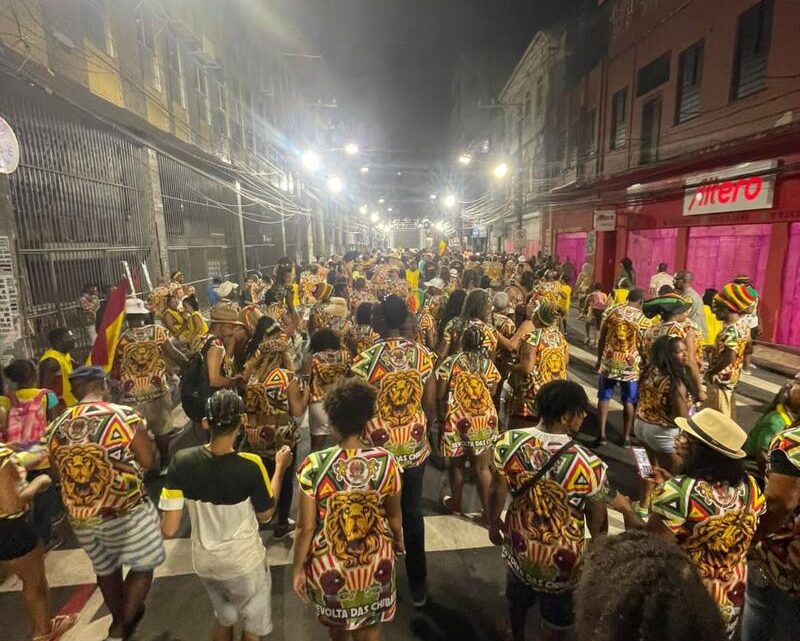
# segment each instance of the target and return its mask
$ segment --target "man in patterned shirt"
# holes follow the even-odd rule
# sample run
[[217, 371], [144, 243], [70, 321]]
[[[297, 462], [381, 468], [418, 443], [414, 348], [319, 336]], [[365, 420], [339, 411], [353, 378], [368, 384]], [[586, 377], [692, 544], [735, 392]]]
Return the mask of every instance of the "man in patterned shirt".
[[161, 458], [161, 467], [166, 468], [169, 456], [170, 435], [174, 430], [171, 419], [172, 402], [167, 379], [167, 359], [184, 369], [188, 360], [172, 343], [164, 328], [150, 323], [150, 315], [143, 301], [137, 298], [131, 298], [126, 301], [126, 320], [128, 328], [121, 336], [117, 346], [112, 377], [120, 383], [122, 402], [132, 407], [145, 419], [148, 430], [154, 435]]
[[742, 641], [759, 641], [794, 638], [800, 628], [800, 426], [784, 430], [773, 439], [769, 454], [769, 472], [766, 489], [767, 510], [760, 520], [756, 535], [756, 543], [751, 553], [751, 562], [746, 591], [742, 627]]
[[641, 358], [640, 351], [644, 332], [649, 326], [649, 322], [642, 312], [644, 294], [643, 290], [636, 288], [630, 291], [626, 302], [613, 308], [603, 320], [598, 341], [598, 352], [597, 369], [599, 373], [598, 402], [599, 434], [595, 444], [600, 445], [606, 442], [606, 427], [610, 401], [616, 387], [619, 383], [623, 408], [623, 422], [624, 444], [629, 445], [633, 426], [635, 405], [638, 401], [638, 385]]
[[[90, 559], [104, 600], [113, 617], [107, 637], [114, 640], [130, 637], [144, 612], [144, 601], [152, 582], [154, 569], [165, 561], [165, 553], [156, 509], [149, 501], [143, 485], [143, 472], [154, 464], [154, 452], [140, 416], [128, 407], [107, 402], [108, 389], [105, 372], [100, 367], [80, 367], [71, 374], [70, 383], [79, 403], [68, 409], [50, 424], [44, 438], [54, 472], [60, 481], [61, 496], [75, 537]], [[123, 565], [131, 569], [123, 580]]]
[[[490, 500], [490, 540], [501, 547], [508, 567], [506, 592], [513, 641], [524, 641], [527, 611], [538, 602], [546, 628], [544, 639], [562, 640], [573, 623], [573, 591], [577, 583], [584, 552], [586, 528], [593, 537], [605, 534], [608, 528], [606, 499], [611, 492], [605, 463], [572, 439], [580, 429], [589, 405], [585, 391], [575, 382], [558, 380], [546, 384], [539, 391], [536, 402], [541, 420], [540, 425], [506, 431], [494, 447], [494, 461], [498, 472]], [[513, 499], [503, 522], [500, 518], [509, 490]]]
[[751, 339], [750, 328], [747, 319], [742, 317], [753, 305], [758, 295], [752, 287], [735, 283], [728, 283], [715, 295], [712, 306], [715, 316], [724, 323], [722, 330], [718, 334], [711, 354], [709, 367], [705, 375], [707, 386], [707, 406], [735, 419], [735, 403], [734, 392], [741, 374], [746, 347]]

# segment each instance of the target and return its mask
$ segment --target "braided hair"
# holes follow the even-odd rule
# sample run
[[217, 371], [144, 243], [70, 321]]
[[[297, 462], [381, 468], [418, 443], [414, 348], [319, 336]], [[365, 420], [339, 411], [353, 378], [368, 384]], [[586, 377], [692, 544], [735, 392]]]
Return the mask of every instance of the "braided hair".
[[206, 407], [206, 417], [212, 436], [230, 433], [239, 427], [241, 423], [241, 417], [245, 412], [245, 403], [235, 391], [227, 389], [222, 389], [217, 391], [208, 399]]
[[691, 396], [696, 399], [699, 394], [694, 381], [687, 370], [687, 368], [676, 363], [673, 354], [676, 343], [684, 340], [676, 336], [663, 336], [656, 339], [653, 343], [651, 349], [651, 365], [669, 378], [671, 386], [681, 382], [686, 388]]

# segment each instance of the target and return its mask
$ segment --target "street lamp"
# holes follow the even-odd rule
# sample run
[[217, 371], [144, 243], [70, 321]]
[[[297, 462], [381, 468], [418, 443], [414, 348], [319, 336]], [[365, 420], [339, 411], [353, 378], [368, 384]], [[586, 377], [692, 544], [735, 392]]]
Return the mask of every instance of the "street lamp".
[[458, 161], [462, 166], [467, 166], [471, 163], [472, 159], [471, 155], [467, 153], [464, 153], [459, 156]]
[[359, 209], [359, 213], [362, 215], [366, 215], [368, 211], [368, 209], [367, 205], [362, 205]]
[[442, 232], [444, 229], [444, 222], [440, 220], [441, 221], [436, 222], [434, 226], [439, 232]]
[[363, 166], [359, 169], [362, 174], [366, 174], [369, 173], [369, 167], [367, 166]]
[[509, 167], [507, 163], [501, 162], [493, 169], [493, 173], [496, 178], [501, 179], [505, 177], [509, 172]]
[[393, 210], [394, 209], [390, 207], [388, 208], [387, 209], [388, 212], [392, 212]]
[[358, 143], [353, 142], [349, 142], [345, 147], [345, 151], [348, 155], [353, 156], [357, 155], [360, 151]]
[[437, 194], [433, 193], [429, 197], [432, 201], [437, 199]]
[[302, 154], [301, 161], [303, 165], [306, 170], [312, 173], [316, 171], [320, 168], [321, 164], [321, 160], [319, 155], [315, 152], [311, 150], [307, 150]]
[[344, 184], [342, 180], [338, 176], [334, 175], [328, 178], [327, 184], [329, 191], [333, 194], [337, 194], [341, 192], [344, 188]]
[[452, 208], [455, 206], [456, 202], [456, 196], [453, 194], [450, 194], [446, 195], [443, 201], [444, 205], [448, 208]]
[[378, 201], [379, 204], [383, 204], [385, 203], [385, 199], [384, 198], [380, 198]]
[[372, 223], [376, 223], [380, 220], [380, 216], [378, 212], [374, 211], [371, 216], [370, 219]]

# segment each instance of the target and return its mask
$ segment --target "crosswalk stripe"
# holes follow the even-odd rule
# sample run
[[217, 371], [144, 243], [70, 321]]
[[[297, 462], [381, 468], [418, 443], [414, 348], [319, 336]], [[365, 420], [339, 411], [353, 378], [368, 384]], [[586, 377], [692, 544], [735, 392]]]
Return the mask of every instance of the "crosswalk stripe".
[[[432, 553], [487, 548], [492, 546], [486, 529], [471, 519], [452, 515], [434, 515], [425, 517], [426, 551]], [[55, 550], [47, 555], [45, 563], [48, 581], [51, 588], [91, 584], [95, 583], [96, 578], [88, 557], [81, 548], [66, 550]], [[166, 562], [155, 570], [155, 579], [194, 574], [190, 538], [165, 540]], [[267, 549], [267, 559], [270, 566], [285, 566], [292, 564], [292, 547], [290, 539], [285, 542], [273, 542], [268, 537], [265, 541]], [[0, 586], [0, 593], [20, 591], [22, 583], [15, 577], [10, 575]], [[619, 533], [624, 527], [621, 515], [609, 509], [610, 533]]]

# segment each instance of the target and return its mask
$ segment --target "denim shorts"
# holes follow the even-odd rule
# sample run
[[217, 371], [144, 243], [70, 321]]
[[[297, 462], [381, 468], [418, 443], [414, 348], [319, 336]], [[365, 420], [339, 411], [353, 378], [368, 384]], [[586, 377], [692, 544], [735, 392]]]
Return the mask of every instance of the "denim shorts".
[[639, 390], [638, 381], [621, 381], [606, 377], [601, 374], [599, 377], [598, 390], [598, 400], [603, 401], [609, 401], [613, 396], [615, 387], [619, 384], [621, 392], [621, 400], [623, 404], [634, 404], [638, 403], [639, 395]]
[[542, 618], [553, 629], [564, 629], [571, 628], [574, 623], [573, 591], [568, 591], [557, 593], [552, 593], [535, 590], [517, 577], [512, 570], [507, 569], [506, 596], [509, 604], [527, 609], [533, 607], [538, 601]]

